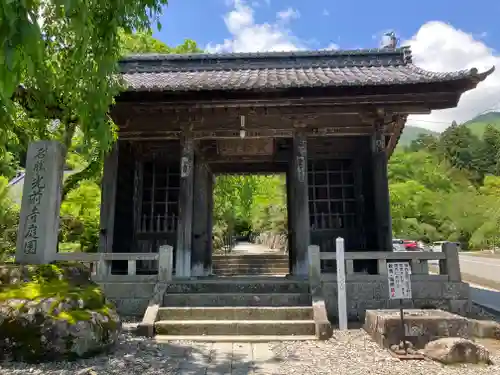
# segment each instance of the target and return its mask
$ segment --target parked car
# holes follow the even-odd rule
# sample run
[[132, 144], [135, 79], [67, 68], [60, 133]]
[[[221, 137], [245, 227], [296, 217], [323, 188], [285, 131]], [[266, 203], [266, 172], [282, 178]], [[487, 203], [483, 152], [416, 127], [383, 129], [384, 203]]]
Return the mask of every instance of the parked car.
[[[445, 243], [449, 241], [437, 241], [432, 243], [431, 250], [433, 252], [442, 252], [444, 242]], [[457, 247], [458, 245], [458, 249], [460, 252], [461, 246], [459, 242], [456, 242]]]
[[392, 240], [393, 250], [395, 252], [406, 251], [404, 244], [404, 241], [401, 239], [394, 239]]
[[403, 240], [405, 249], [407, 251], [418, 251], [420, 250], [418, 246], [417, 241], [409, 240]]

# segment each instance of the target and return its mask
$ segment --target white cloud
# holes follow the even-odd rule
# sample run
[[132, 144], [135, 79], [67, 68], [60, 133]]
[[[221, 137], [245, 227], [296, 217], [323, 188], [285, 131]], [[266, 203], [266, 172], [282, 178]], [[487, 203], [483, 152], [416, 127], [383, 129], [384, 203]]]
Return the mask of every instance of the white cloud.
[[[409, 44], [412, 48], [414, 64], [424, 69], [438, 72], [453, 71], [475, 67], [482, 71], [490, 68], [494, 65], [500, 69], [500, 58], [494, 51], [472, 35], [441, 22], [428, 22], [421, 27], [415, 36], [402, 44]], [[500, 70], [497, 70], [475, 89], [463, 94], [457, 108], [435, 111], [429, 115], [421, 116], [411, 116], [408, 123], [439, 131], [443, 130], [454, 120], [460, 123], [470, 119], [479, 113], [488, 110], [500, 109]]]
[[339, 45], [334, 43], [330, 43], [326, 48], [323, 48], [323, 50], [335, 50], [339, 49]]
[[289, 22], [293, 19], [299, 17], [299, 13], [291, 8], [278, 13], [275, 20], [271, 23], [266, 22], [261, 24], [255, 23], [254, 14], [254, 9], [243, 0], [233, 0], [232, 4], [233, 8], [224, 16], [224, 21], [228, 30], [231, 35], [231, 39], [227, 39], [222, 43], [214, 45], [210, 44], [205, 48], [209, 52], [249, 52], [280, 51], [292, 51], [304, 48], [301, 42], [296, 38], [288, 27]]
[[290, 7], [285, 10], [281, 11], [277, 13], [277, 19], [282, 21], [286, 23], [293, 19], [297, 19], [300, 17], [300, 13], [295, 9], [294, 9]]

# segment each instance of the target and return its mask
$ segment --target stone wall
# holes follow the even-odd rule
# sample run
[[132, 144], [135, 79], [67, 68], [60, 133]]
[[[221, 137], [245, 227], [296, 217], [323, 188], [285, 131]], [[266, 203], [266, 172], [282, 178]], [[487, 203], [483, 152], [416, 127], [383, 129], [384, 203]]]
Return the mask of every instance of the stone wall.
[[[464, 314], [470, 311], [469, 290], [469, 284], [462, 282], [453, 282], [438, 280], [434, 281], [412, 281], [412, 288], [413, 300], [405, 300], [403, 304], [404, 308], [436, 308], [455, 313]], [[371, 309], [400, 308], [400, 300], [389, 300], [388, 283], [386, 277], [379, 280], [374, 279], [370, 281], [346, 281], [346, 287], [347, 299], [348, 319], [355, 321], [359, 320], [364, 321], [365, 315], [365, 311]], [[336, 322], [338, 319], [337, 296], [337, 285], [335, 281], [323, 281], [323, 292], [326, 302], [328, 317], [331, 322]]]
[[271, 249], [279, 249], [283, 251], [288, 251], [288, 239], [286, 234], [280, 234], [269, 232], [265, 232], [260, 234], [255, 238], [254, 242], [266, 246]]
[[121, 316], [143, 316], [143, 315], [147, 308], [150, 300], [154, 293], [154, 288], [157, 283], [151, 282], [136, 283], [124, 282], [98, 282], [107, 298], [114, 303], [115, 303], [117, 311]]

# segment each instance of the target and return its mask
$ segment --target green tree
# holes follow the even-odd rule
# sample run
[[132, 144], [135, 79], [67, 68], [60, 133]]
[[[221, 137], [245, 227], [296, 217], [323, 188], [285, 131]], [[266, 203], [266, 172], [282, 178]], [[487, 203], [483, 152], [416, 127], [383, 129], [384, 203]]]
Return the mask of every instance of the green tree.
[[[121, 85], [117, 77], [117, 61], [121, 55], [120, 31], [130, 32], [134, 30], [149, 30], [152, 22], [157, 21], [157, 17], [168, 0], [111, 0], [107, 1], [93, 0], [41, 0], [37, 1], [4, 1], [0, 3], [0, 61], [5, 61], [0, 66], [0, 90], [2, 135], [14, 126], [14, 99], [20, 85], [24, 85], [22, 92], [23, 104], [30, 109], [31, 116], [39, 121], [37, 125], [47, 138], [60, 138], [68, 150], [77, 126], [82, 129], [86, 146], [96, 141], [101, 151], [106, 152], [115, 139], [115, 128], [106, 113]], [[61, 121], [54, 134], [49, 133], [48, 121], [55, 118]]]
[[469, 128], [464, 125], [457, 125], [455, 122], [441, 134], [438, 150], [453, 167], [469, 173], [470, 178], [474, 183], [479, 184], [482, 180], [483, 175], [481, 163], [481, 150], [482, 142], [477, 136], [473, 134]]
[[17, 227], [19, 219], [19, 207], [11, 201], [9, 194], [8, 182], [5, 177], [0, 176], [0, 261], [4, 261], [14, 254], [15, 250], [17, 230]]
[[484, 174], [493, 174], [498, 175], [500, 171], [499, 169], [500, 165], [500, 131], [495, 127], [491, 125], [487, 125], [484, 132], [483, 137], [481, 144], [480, 151], [481, 169]]
[[418, 135], [416, 139], [412, 141], [408, 148], [409, 151], [414, 152], [422, 150], [435, 151], [437, 148], [439, 142], [438, 138], [430, 134], [426, 134], [422, 133]]

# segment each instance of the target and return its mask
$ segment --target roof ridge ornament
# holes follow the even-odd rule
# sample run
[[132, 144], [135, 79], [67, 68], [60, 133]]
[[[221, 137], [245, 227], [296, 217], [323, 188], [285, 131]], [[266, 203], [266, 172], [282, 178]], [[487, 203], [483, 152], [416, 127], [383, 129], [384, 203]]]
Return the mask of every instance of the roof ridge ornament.
[[382, 37], [381, 44], [381, 48], [384, 49], [396, 49], [399, 40], [396, 36], [395, 32], [393, 31], [388, 31], [390, 32], [385, 32]]

